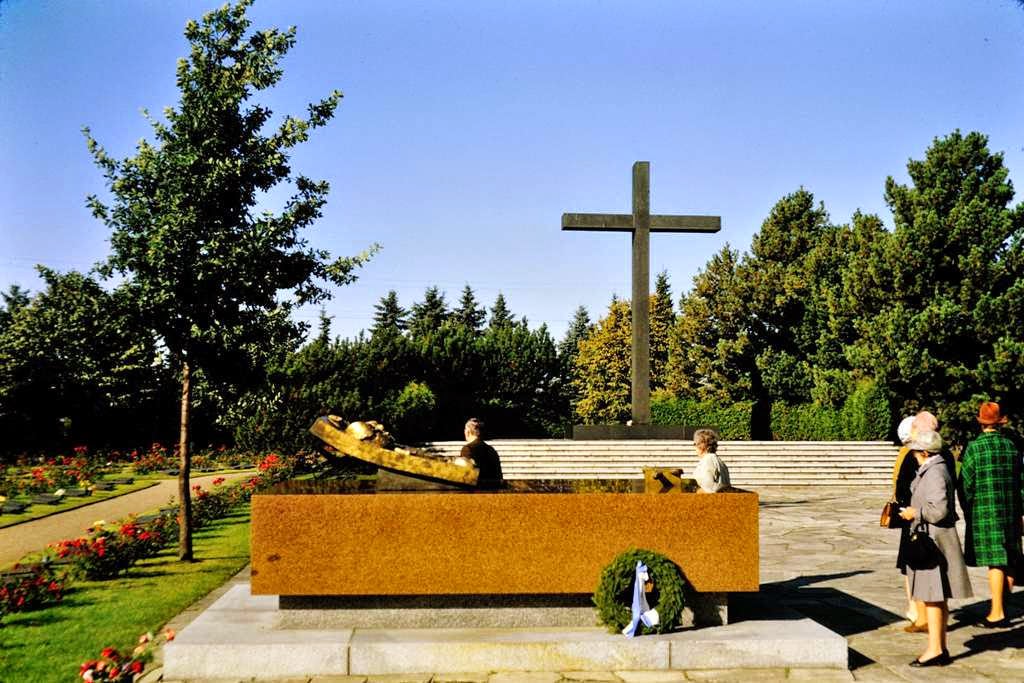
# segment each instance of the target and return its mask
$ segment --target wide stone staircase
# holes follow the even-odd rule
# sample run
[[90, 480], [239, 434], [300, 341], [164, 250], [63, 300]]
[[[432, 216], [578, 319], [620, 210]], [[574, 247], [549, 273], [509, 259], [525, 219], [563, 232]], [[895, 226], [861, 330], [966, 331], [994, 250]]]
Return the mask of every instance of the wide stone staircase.
[[[893, 465], [898, 449], [890, 441], [844, 442], [723, 441], [719, 443], [718, 453], [729, 469], [733, 485], [743, 487], [778, 485], [840, 485], [891, 486]], [[549, 439], [510, 439], [488, 441], [499, 454], [505, 479], [641, 479], [643, 467], [683, 468], [684, 474], [693, 472], [698, 460], [691, 441], [658, 440], [585, 441]], [[425, 445], [434, 452], [449, 456], [457, 455], [465, 442], [445, 441]]]

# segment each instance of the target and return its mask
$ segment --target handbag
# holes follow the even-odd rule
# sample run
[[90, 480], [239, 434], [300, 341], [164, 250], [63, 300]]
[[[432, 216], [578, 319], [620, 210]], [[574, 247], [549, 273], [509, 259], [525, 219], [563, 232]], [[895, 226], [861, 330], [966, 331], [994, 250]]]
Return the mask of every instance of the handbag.
[[891, 500], [883, 506], [879, 520], [880, 527], [892, 529], [901, 527], [901, 521], [897, 513], [898, 509], [896, 500]]
[[908, 538], [905, 555], [907, 566], [914, 570], [928, 570], [936, 568], [943, 562], [944, 558], [938, 547], [928, 533], [926, 522], [919, 522], [912, 530]]

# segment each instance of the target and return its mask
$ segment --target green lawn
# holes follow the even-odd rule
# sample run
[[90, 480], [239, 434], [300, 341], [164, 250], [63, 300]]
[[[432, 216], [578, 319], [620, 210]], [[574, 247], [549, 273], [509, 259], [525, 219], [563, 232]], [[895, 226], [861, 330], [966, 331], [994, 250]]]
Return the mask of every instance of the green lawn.
[[249, 562], [249, 510], [247, 506], [197, 532], [194, 538], [194, 549], [198, 562], [178, 563], [175, 548], [168, 548], [158, 556], [139, 563], [122, 578], [103, 582], [73, 581], [62, 603], [39, 611], [9, 615], [0, 624], [0, 681], [62, 682], [76, 680], [79, 666], [84, 660], [97, 658], [103, 647], [110, 646], [130, 652], [141, 633], [156, 630], [198, 599], [221, 585]]

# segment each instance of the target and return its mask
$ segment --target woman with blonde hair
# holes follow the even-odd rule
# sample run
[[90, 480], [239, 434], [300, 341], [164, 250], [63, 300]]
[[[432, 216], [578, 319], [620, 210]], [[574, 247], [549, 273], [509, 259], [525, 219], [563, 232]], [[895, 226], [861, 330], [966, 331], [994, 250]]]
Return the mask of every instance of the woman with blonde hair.
[[912, 483], [910, 505], [900, 510], [900, 516], [912, 524], [912, 529], [926, 532], [940, 556], [935, 558], [933, 567], [916, 567], [908, 555], [908, 575], [913, 599], [924, 602], [928, 637], [928, 643], [924, 652], [909, 664], [914, 667], [944, 666], [952, 662], [947, 646], [946, 633], [949, 598], [967, 598], [973, 595], [955, 523], [955, 491], [954, 480], [942, 455], [942, 440], [937, 431], [916, 433], [907, 445], [918, 464], [918, 470]]

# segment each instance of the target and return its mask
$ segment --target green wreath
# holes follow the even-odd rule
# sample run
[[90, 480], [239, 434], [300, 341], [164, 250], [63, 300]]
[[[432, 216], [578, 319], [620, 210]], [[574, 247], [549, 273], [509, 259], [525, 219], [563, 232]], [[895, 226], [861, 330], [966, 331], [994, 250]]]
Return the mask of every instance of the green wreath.
[[631, 605], [637, 560], [647, 565], [650, 578], [653, 582], [653, 590], [648, 597], [649, 606], [657, 610], [660, 619], [659, 624], [652, 628], [647, 627], [640, 623], [638, 634], [671, 632], [679, 625], [684, 605], [685, 580], [679, 567], [665, 556], [649, 550], [632, 548], [619, 555], [603, 569], [600, 582], [592, 599], [598, 611], [599, 621], [608, 627], [610, 632], [620, 632], [630, 623], [632, 616]]

